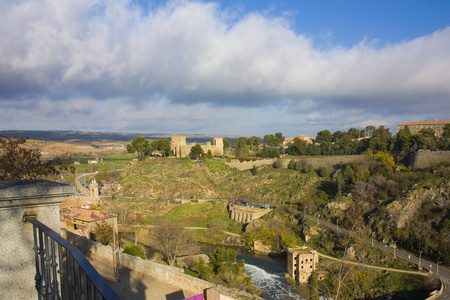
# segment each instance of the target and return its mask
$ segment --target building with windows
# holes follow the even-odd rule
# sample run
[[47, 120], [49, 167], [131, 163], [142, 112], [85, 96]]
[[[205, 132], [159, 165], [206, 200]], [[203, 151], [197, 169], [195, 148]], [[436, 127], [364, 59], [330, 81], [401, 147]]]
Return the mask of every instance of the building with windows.
[[112, 227], [117, 231], [117, 215], [112, 213], [104, 212], [99, 211], [91, 209], [91, 205], [82, 202], [70, 199], [60, 204], [61, 227], [66, 229], [70, 229], [77, 230], [77, 234], [90, 238], [90, 234], [100, 223], [105, 222], [110, 223]]
[[435, 133], [435, 135], [438, 139], [442, 136], [445, 125], [450, 125], [450, 120], [443, 120], [441, 121], [435, 120], [433, 121], [424, 121], [408, 122], [404, 122], [397, 125], [397, 132], [403, 129], [407, 126], [408, 126], [411, 133], [415, 134], [419, 133], [422, 129], [432, 129]]
[[318, 265], [318, 255], [315, 250], [307, 249], [289, 249], [287, 256], [287, 269], [288, 275], [292, 278], [297, 282], [302, 283], [308, 283], [309, 278]]

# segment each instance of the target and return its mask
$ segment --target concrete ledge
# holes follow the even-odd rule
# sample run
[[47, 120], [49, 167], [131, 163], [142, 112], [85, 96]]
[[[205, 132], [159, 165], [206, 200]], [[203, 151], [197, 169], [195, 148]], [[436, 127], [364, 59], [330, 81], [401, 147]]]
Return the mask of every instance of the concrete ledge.
[[16, 181], [0, 181], [0, 209], [7, 208], [9, 209], [26, 206], [41, 205], [45, 205], [55, 203], [60, 203], [66, 200], [71, 195], [76, 192], [75, 186], [68, 185], [60, 183], [42, 180], [18, 180]]

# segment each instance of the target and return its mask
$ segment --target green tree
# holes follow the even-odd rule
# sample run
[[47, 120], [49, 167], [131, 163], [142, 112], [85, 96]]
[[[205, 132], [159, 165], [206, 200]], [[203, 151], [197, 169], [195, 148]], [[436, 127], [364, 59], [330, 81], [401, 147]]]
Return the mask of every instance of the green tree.
[[197, 144], [193, 146], [192, 145], [190, 153], [190, 157], [194, 159], [198, 159], [203, 156], [205, 155], [205, 154], [201, 146]]
[[357, 138], [361, 137], [362, 133], [361, 135], [361, 130], [359, 130], [355, 128], [350, 128], [347, 132], [347, 134], [351, 136], [351, 137], [355, 139], [356, 138]]
[[383, 151], [385, 152], [389, 150], [388, 147], [390, 143], [391, 138], [391, 134], [388, 128], [383, 127], [385, 126], [380, 126], [373, 132], [372, 137], [370, 141], [370, 146], [373, 152], [375, 153], [379, 151]]
[[232, 141], [235, 148], [235, 152], [236, 158], [243, 158], [249, 155], [248, 140], [249, 139], [245, 137], [241, 137]]
[[307, 142], [296, 137], [293, 141], [288, 147], [287, 152], [290, 155], [306, 155], [308, 142], [307, 144]]
[[149, 152], [150, 148], [150, 144], [148, 140], [141, 136], [137, 136], [139, 137], [134, 137], [131, 143], [127, 145], [127, 151], [130, 153], [134, 153], [136, 152], [138, 156], [138, 160], [141, 161], [145, 160], [145, 155]]
[[256, 149], [254, 150], [258, 150], [259, 147], [261, 143], [261, 138], [254, 136], [253, 136], [248, 139], [248, 143], [250, 147], [251, 150]]
[[231, 143], [226, 139], [224, 138], [223, 140], [224, 150], [226, 150], [231, 147]]
[[442, 137], [446, 139], [450, 139], [450, 124], [446, 124], [443, 129]]
[[330, 131], [328, 130], [324, 130], [319, 132], [318, 131], [316, 139], [317, 143], [327, 142], [330, 143], [332, 142], [332, 135]]
[[275, 133], [275, 135], [272, 134], [264, 136], [264, 143], [269, 146], [274, 146], [274, 147], [282, 145], [285, 139], [285, 137], [281, 134], [283, 133]]
[[205, 264], [203, 260], [194, 265], [195, 271], [199, 273], [201, 278], [214, 283], [243, 290], [255, 294], [260, 294], [261, 292], [258, 288], [253, 285], [251, 276], [245, 275], [245, 261], [242, 259], [238, 261], [237, 258], [237, 252], [233, 249], [227, 249], [222, 247], [218, 247], [210, 254], [211, 260], [209, 264]]
[[152, 142], [150, 148], [151, 146], [152, 151], [159, 151], [165, 157], [170, 155], [171, 149], [170, 141], [167, 139], [160, 139]]
[[398, 132], [395, 137], [394, 148], [394, 150], [398, 151], [402, 151], [409, 152], [411, 145], [411, 141], [412, 135], [410, 131], [409, 126], [405, 126], [405, 128], [398, 131]]
[[318, 276], [317, 271], [313, 271], [311, 274], [310, 279], [310, 288], [311, 300], [319, 300], [319, 291], [318, 280]]
[[368, 138], [372, 137], [373, 134], [376, 129], [376, 127], [372, 125], [370, 125], [364, 128], [363, 133], [365, 137], [370, 137]]

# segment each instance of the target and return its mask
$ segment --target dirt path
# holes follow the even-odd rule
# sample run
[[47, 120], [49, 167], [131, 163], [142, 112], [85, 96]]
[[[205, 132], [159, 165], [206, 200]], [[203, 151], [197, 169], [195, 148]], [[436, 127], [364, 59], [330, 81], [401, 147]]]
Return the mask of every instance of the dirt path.
[[156, 300], [181, 300], [195, 295], [193, 292], [180, 289], [179, 287], [175, 286], [151, 276], [123, 267], [119, 271], [119, 282], [114, 282], [114, 273], [112, 265], [112, 261], [108, 260], [96, 255], [91, 255], [88, 259], [101, 276], [105, 278], [113, 289], [122, 300], [137, 300], [141, 299]]
[[344, 260], [333, 257], [317, 252], [319, 256], [332, 260], [337, 261], [341, 261], [347, 264], [349, 264], [368, 268], [372, 268], [380, 270], [384, 270], [393, 272], [397, 272], [411, 274], [425, 276], [429, 276], [429, 273], [420, 272], [416, 271], [412, 271], [397, 269], [382, 267], [353, 262], [349, 261], [344, 261]]

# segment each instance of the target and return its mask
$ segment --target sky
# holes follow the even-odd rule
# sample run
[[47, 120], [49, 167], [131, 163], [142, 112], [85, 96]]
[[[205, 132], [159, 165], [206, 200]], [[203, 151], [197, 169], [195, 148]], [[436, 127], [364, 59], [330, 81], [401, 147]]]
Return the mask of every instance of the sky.
[[397, 124], [407, 121], [450, 120], [450, 1], [384, 0], [279, 0], [167, 1], [121, 0], [0, 0], [0, 123], [0, 130], [77, 130], [90, 131], [261, 136], [281, 132], [287, 137], [302, 135], [314, 136], [320, 130], [345, 131], [352, 127], [361, 129], [369, 125], [389, 127], [395, 135]]

